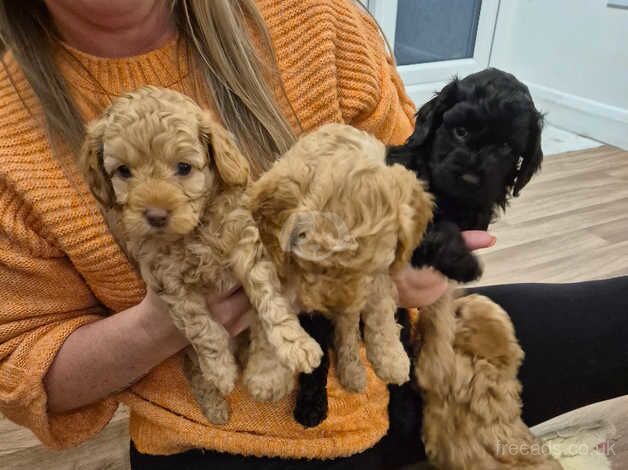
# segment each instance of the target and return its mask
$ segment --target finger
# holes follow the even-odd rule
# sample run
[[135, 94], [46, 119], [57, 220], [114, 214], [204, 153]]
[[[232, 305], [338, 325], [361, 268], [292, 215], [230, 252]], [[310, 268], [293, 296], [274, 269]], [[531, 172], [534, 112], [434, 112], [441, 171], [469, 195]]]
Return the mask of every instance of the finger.
[[225, 326], [225, 327], [231, 336], [236, 336], [241, 333], [248, 328], [249, 328], [253, 320], [253, 315], [251, 310], [249, 309], [245, 314], [241, 315], [228, 325]]
[[241, 290], [231, 296], [219, 302], [213, 304], [209, 304], [209, 308], [215, 320], [224, 325], [228, 324], [247, 311], [250, 307], [249, 299]]
[[418, 307], [424, 307], [430, 305], [436, 301], [445, 293], [448, 288], [448, 283], [444, 278], [440, 282], [428, 288], [422, 289], [413, 289], [405, 291], [403, 296], [400, 295], [400, 305], [407, 308]]
[[427, 267], [419, 269], [408, 267], [403, 274], [403, 279], [408, 287], [416, 290], [434, 287], [440, 285], [444, 279], [442, 274], [432, 268]]
[[474, 250], [491, 247], [496, 244], [496, 237], [492, 236], [488, 232], [476, 230], [471, 230], [469, 231], [463, 231], [462, 235], [468, 248]]
[[446, 291], [448, 284], [447, 279], [435, 270], [428, 268], [416, 269], [408, 266], [393, 274], [399, 296], [399, 305], [405, 307], [416, 307], [429, 305], [435, 301]]

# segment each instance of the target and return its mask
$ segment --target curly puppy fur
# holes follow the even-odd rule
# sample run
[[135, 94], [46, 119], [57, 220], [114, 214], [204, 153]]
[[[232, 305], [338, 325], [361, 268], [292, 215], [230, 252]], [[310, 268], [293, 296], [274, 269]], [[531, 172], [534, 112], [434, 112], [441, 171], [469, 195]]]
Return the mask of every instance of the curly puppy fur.
[[116, 100], [101, 117], [90, 124], [80, 161], [89, 186], [102, 207], [116, 237], [137, 264], [147, 285], [154, 290], [167, 305], [174, 324], [186, 335], [193, 349], [189, 349], [185, 369], [196, 397], [206, 417], [213, 423], [226, 423], [229, 413], [228, 406], [223, 397], [232, 391], [238, 372], [233, 343], [224, 327], [212, 319], [205, 300], [206, 294], [227, 292], [239, 284], [243, 286], [256, 312], [251, 330], [251, 340], [244, 378], [252, 394], [259, 399], [280, 398], [291, 389], [294, 371], [309, 371], [318, 366], [322, 352], [317, 343], [301, 328], [289, 302], [282, 294], [277, 274], [261, 243], [258, 231], [248, 211], [242, 207], [244, 193], [249, 181], [249, 165], [238, 149], [231, 135], [190, 99], [174, 91], [151, 87], [145, 87]]
[[387, 159], [391, 163], [400, 163], [415, 172], [419, 178], [426, 182], [436, 201], [434, 219], [419, 250], [414, 253], [412, 262], [416, 266], [433, 266], [451, 279], [461, 282], [469, 282], [479, 277], [482, 271], [479, 262], [466, 247], [460, 231], [474, 229], [485, 230], [501, 209], [505, 208], [511, 195], [517, 196], [541, 165], [543, 155], [541, 145], [542, 116], [536, 109], [527, 87], [512, 75], [494, 68], [490, 68], [468, 76], [461, 80], [455, 79], [418, 111], [414, 132], [405, 144], [390, 148]]
[[303, 137], [266, 173], [250, 187], [250, 209], [288, 295], [302, 312], [318, 312], [330, 318], [334, 327], [334, 342], [339, 380], [343, 386], [352, 391], [362, 391], [366, 381], [365, 369], [359, 357], [360, 339], [360, 320], [363, 321], [366, 353], [377, 375], [386, 382], [400, 384], [409, 380], [409, 359], [399, 339], [399, 328], [394, 318], [397, 294], [389, 272], [407, 264], [432, 216], [432, 199], [412, 172], [399, 165], [385, 166], [385, 145], [372, 136], [346, 125], [328, 124]]
[[417, 328], [421, 337], [420, 361], [416, 365], [415, 373], [424, 398], [423, 437], [428, 457], [439, 468], [453, 470], [530, 469], [543, 470], [560, 469], [561, 465], [543, 451], [543, 447], [521, 420], [520, 384], [516, 377], [524, 354], [516, 339], [513, 326], [506, 312], [486, 297], [474, 295], [454, 299], [451, 291], [435, 304], [421, 311]]

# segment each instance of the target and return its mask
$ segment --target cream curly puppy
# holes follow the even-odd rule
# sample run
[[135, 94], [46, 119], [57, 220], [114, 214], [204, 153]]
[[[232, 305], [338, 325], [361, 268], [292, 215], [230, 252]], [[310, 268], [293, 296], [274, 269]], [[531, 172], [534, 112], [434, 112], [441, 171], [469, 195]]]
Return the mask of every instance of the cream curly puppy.
[[250, 213], [242, 207], [242, 197], [249, 182], [249, 165], [238, 149], [231, 135], [190, 99], [174, 91], [151, 87], [146, 87], [117, 99], [101, 117], [90, 124], [80, 161], [91, 190], [100, 203], [116, 237], [139, 267], [145, 281], [167, 304], [172, 320], [188, 339], [193, 349], [189, 349], [185, 368], [194, 393], [208, 419], [215, 423], [225, 423], [230, 412], [223, 397], [232, 391], [238, 372], [233, 343], [224, 327], [212, 319], [205, 300], [206, 294], [226, 292], [241, 283], [255, 310], [248, 359], [244, 373], [244, 380], [254, 397], [261, 399], [277, 399], [289, 392], [295, 372], [310, 371], [319, 364], [322, 351], [316, 342], [301, 328], [291, 305], [283, 295], [275, 269], [265, 251]]
[[426, 451], [431, 461], [439, 468], [450, 470], [560, 470], [562, 466], [551, 457], [521, 419], [521, 385], [517, 379], [517, 373], [524, 354], [516, 339], [513, 326], [506, 312], [488, 298], [478, 295], [471, 295], [454, 299], [451, 291], [433, 305], [421, 310], [417, 327], [420, 338], [420, 352], [415, 366], [416, 376], [424, 398], [423, 437]]
[[364, 325], [364, 340], [367, 356], [378, 376], [388, 383], [402, 384], [408, 380], [410, 363], [399, 338], [399, 327], [395, 320], [397, 292], [390, 273], [406, 264], [432, 216], [432, 199], [412, 172], [399, 165], [385, 166], [386, 147], [373, 136], [346, 125], [328, 124], [301, 138], [274, 166], [252, 185], [249, 191], [251, 212], [259, 228], [261, 237], [273, 260], [286, 291], [300, 311], [321, 313], [329, 317], [334, 325], [334, 341], [339, 379], [343, 386], [354, 391], [362, 390], [366, 381], [365, 369], [360, 359], [360, 319]]

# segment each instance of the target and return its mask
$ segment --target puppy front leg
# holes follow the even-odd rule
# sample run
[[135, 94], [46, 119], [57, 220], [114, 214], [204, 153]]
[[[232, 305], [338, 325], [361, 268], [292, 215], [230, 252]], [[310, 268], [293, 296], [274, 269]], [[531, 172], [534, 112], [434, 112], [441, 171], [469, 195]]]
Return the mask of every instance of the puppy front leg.
[[257, 317], [256, 316], [250, 328], [250, 342], [248, 358], [242, 379], [251, 394], [257, 401], [276, 401], [281, 399], [291, 392], [294, 386], [295, 378], [293, 372], [279, 361], [274, 348], [269, 342]]
[[323, 351], [323, 357], [319, 366], [310, 374], [303, 373], [299, 374], [299, 388], [293, 413], [294, 419], [305, 427], [313, 427], [318, 425], [327, 417], [328, 409], [328, 398], [326, 389], [329, 365], [329, 350], [333, 327], [330, 321], [323, 314], [316, 313], [303, 313], [298, 317], [303, 328], [319, 343]]
[[409, 380], [410, 366], [410, 361], [400, 340], [400, 326], [395, 322], [396, 303], [394, 298], [396, 290], [389, 275], [380, 275], [374, 280], [373, 291], [368, 303], [362, 312], [362, 318], [364, 322], [364, 340], [368, 359], [372, 364], [376, 374], [386, 383], [403, 384]]
[[233, 390], [238, 373], [238, 367], [230, 346], [230, 336], [223, 326], [213, 319], [203, 296], [194, 292], [187, 292], [183, 289], [171, 294], [162, 294], [161, 298], [169, 305], [169, 312], [175, 326], [183, 333], [197, 353], [199, 366], [205, 378], [217, 388], [222, 395], [227, 395]]
[[418, 323], [418, 329], [421, 340], [418, 356], [415, 360], [415, 376], [418, 384], [423, 393], [432, 393], [443, 398], [448, 395], [454, 379], [455, 371], [454, 367], [456, 355], [453, 347], [456, 328], [456, 322], [453, 286], [433, 304], [426, 307], [421, 308]]
[[235, 275], [240, 281], [252, 304], [258, 313], [260, 322], [270, 343], [276, 348], [276, 352], [280, 360], [294, 372], [310, 372], [319, 365], [323, 353], [318, 343], [307, 334], [300, 325], [298, 319], [298, 313], [283, 295], [280, 282], [274, 266], [267, 255], [260, 239], [258, 229], [253, 225], [248, 225], [240, 232], [239, 241], [230, 254]]
[[227, 402], [220, 392], [213, 384], [206, 380], [201, 371], [197, 355], [192, 347], [188, 347], [184, 359], [184, 365], [183, 370], [191, 389], [192, 394], [207, 419], [214, 424], [224, 424], [228, 421], [230, 413], [229, 406]]
[[468, 248], [457, 225], [451, 222], [444, 221], [433, 224], [426, 233], [420, 245], [414, 252], [412, 258], [412, 265], [416, 267], [429, 266], [437, 270], [450, 279], [465, 283], [478, 279], [482, 273], [482, 268], [478, 260]]
[[[456, 354], [453, 347], [456, 325], [456, 321], [453, 309], [453, 293], [451, 289], [430, 306], [421, 308], [417, 327], [420, 338], [420, 351], [415, 360], [415, 379], [423, 397], [423, 432], [422, 437], [429, 460], [440, 468], [470, 468], [459, 462], [452, 462], [462, 454], [452, 447], [452, 434], [449, 422], [453, 419], [453, 412], [449, 405], [455, 395], [452, 389], [456, 378]], [[464, 439], [465, 448], [472, 448], [468, 439]], [[454, 444], [460, 447], [460, 441]]]
[[337, 313], [334, 318], [334, 348], [336, 353], [337, 373], [339, 382], [347, 389], [354, 392], [361, 392], [364, 388], [366, 384], [366, 371], [360, 357], [360, 313], [356, 312], [344, 311], [346, 312]]

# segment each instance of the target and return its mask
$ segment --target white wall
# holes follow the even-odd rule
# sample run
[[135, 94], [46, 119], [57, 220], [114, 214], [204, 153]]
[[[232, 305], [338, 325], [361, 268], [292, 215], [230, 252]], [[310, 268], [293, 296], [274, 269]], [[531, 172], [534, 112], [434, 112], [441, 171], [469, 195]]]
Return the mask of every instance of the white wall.
[[610, 144], [628, 148], [628, 9], [608, 8], [606, 0], [501, 0], [491, 58], [491, 65], [509, 71], [528, 84], [539, 108], [549, 113], [546, 120], [555, 125]]

